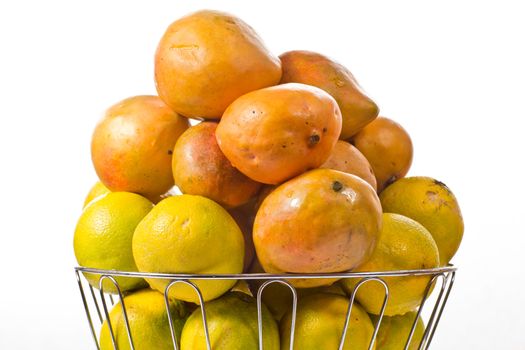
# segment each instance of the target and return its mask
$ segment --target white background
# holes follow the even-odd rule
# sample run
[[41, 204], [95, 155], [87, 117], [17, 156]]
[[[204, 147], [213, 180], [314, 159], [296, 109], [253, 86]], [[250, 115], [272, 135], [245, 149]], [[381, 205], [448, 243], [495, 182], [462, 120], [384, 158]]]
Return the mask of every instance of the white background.
[[0, 254], [0, 349], [93, 349], [74, 277], [73, 232], [86, 192], [97, 179], [90, 162], [89, 144], [93, 127], [108, 106], [130, 95], [155, 93], [153, 77], [153, 56], [158, 40], [169, 23], [188, 12], [205, 7], [234, 12], [253, 26], [275, 54], [292, 49], [309, 49], [324, 53], [346, 64], [382, 109], [382, 114], [398, 121], [410, 132], [416, 149], [411, 175], [430, 175], [448, 184], [459, 199], [467, 226], [463, 243], [453, 262], [459, 267], [457, 281], [433, 344], [432, 349], [525, 349], [525, 279], [524, 180], [524, 120], [523, 101], [525, 93], [524, 13], [516, 2], [400, 1], [353, 2], [342, 7], [342, 1], [287, 2], [177, 1], [164, 2], [96, 1], [90, 2], [2, 1], [0, 5]]

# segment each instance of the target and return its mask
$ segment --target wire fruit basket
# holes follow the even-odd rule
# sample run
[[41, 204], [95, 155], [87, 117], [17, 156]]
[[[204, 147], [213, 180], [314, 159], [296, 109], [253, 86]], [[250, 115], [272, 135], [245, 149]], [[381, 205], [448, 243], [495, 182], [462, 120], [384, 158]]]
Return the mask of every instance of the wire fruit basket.
[[[164, 297], [171, 334], [171, 339], [174, 350], [179, 350], [179, 344], [174, 329], [172, 317], [169, 311], [170, 303], [168, 296], [171, 287], [179, 283], [189, 285], [195, 292], [198, 297], [202, 318], [207, 349], [212, 350], [207, 323], [206, 309], [201, 292], [197, 286], [192, 280], [219, 280], [256, 281], [260, 282], [256, 293], [258, 324], [258, 334], [259, 350], [263, 350], [262, 297], [265, 289], [271, 284], [278, 283], [288, 287], [292, 296], [292, 311], [290, 341], [290, 350], [294, 350], [294, 332], [296, 320], [298, 295], [296, 290], [289, 281], [295, 279], [322, 279], [326, 278], [345, 279], [354, 279], [356, 283], [354, 288], [348, 297], [349, 303], [338, 349], [343, 350], [348, 329], [351, 322], [351, 313], [355, 300], [356, 294], [360, 287], [367, 283], [378, 283], [384, 287], [384, 297], [380, 312], [374, 325], [374, 331], [368, 347], [369, 350], [373, 349], [389, 298], [389, 288], [385, 278], [394, 277], [428, 276], [430, 280], [427, 284], [415, 318], [405, 344], [404, 350], [413, 349], [413, 338], [418, 319], [424, 315], [424, 310], [428, 317], [423, 335], [416, 349], [421, 350], [429, 349], [432, 340], [453, 286], [457, 267], [449, 266], [431, 269], [373, 272], [314, 274], [269, 274], [263, 273], [207, 275], [128, 272], [80, 267], [75, 268], [76, 277], [91, 334], [97, 349], [101, 349], [97, 335], [97, 329], [101, 327], [104, 321], [107, 322], [114, 350], [118, 350], [114, 332], [110, 321], [108, 304], [114, 305], [115, 301], [113, 295], [104, 290], [104, 281], [108, 280], [115, 288], [117, 297], [122, 309], [130, 350], [150, 350], [135, 348], [124, 301], [124, 295], [115, 277], [159, 279], [169, 280], [169, 282], [164, 292]], [[99, 276], [99, 288], [98, 292], [83, 278], [82, 273], [87, 273]]]

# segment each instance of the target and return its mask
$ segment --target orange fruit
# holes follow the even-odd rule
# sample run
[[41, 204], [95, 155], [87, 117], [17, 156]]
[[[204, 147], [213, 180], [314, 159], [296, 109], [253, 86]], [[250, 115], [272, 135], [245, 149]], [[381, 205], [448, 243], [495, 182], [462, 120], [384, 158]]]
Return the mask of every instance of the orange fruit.
[[286, 83], [293, 82], [306, 84], [318, 87], [329, 93], [337, 102], [340, 108], [342, 116], [342, 122], [341, 139], [347, 139], [355, 134], [366, 125], [372, 121], [378, 116], [379, 110], [378, 106], [367, 96], [350, 71], [342, 65], [321, 54], [309, 51], [289, 51], [280, 56], [283, 71], [281, 83]]
[[96, 171], [102, 183], [111, 191], [124, 191], [137, 193], [154, 200], [169, 190], [174, 184], [171, 166], [173, 148], [178, 138], [189, 126], [188, 120], [180, 116], [169, 108], [157, 96], [136, 96], [119, 102], [107, 110], [105, 116], [97, 125], [92, 137], [91, 150], [92, 160]]
[[391, 183], [405, 176], [410, 168], [413, 156], [413, 147], [411, 139], [406, 130], [399, 124], [385, 117], [379, 117], [366, 126], [358, 133], [353, 138], [353, 143], [362, 154], [367, 158], [371, 165], [377, 180], [378, 193]]
[[175, 183], [182, 192], [186, 194], [200, 195], [209, 198], [226, 207], [235, 207], [243, 204], [256, 195], [262, 184], [252, 180], [237, 170], [224, 155], [218, 146], [215, 135], [217, 124], [212, 122], [203, 122], [191, 127], [182, 134], [175, 145], [172, 162], [172, 167]]
[[[258, 258], [265, 271], [271, 273], [323, 273], [347, 271], [363, 263], [371, 256], [376, 243], [381, 225], [381, 207], [376, 193], [370, 185], [356, 176], [330, 169], [312, 170], [282, 184], [269, 194], [260, 206], [255, 219], [253, 237]], [[331, 284], [334, 280], [291, 280], [293, 284], [301, 287]]]
[[279, 59], [270, 53], [254, 30], [239, 18], [223, 12], [204, 10], [188, 15], [172, 23], [167, 29], [159, 43], [155, 57], [155, 77], [158, 94], [173, 110], [187, 117], [196, 118], [220, 118], [226, 108], [238, 97], [254, 90], [278, 84], [281, 76], [281, 67]]
[[256, 181], [268, 184], [278, 184], [309, 169], [318, 167], [324, 163], [329, 156], [339, 136], [341, 128], [341, 116], [336, 101], [323, 90], [302, 84], [284, 84], [251, 92], [235, 100], [225, 112], [216, 130], [216, 135], [219, 146], [225, 155], [238, 170]]
[[324, 164], [319, 167], [342, 171], [351, 174], [358, 176], [367, 182], [376, 190], [377, 188], [377, 182], [372, 168], [366, 157], [355, 147], [346, 141], [338, 140], [330, 156]]

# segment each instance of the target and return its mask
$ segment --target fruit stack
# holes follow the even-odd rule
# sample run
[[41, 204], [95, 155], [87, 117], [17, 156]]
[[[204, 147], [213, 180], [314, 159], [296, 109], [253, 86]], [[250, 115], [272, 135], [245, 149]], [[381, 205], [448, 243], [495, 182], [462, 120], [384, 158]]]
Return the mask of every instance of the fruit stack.
[[[278, 57], [271, 54], [251, 27], [232, 15], [214, 11], [199, 11], [172, 22], [161, 39], [155, 55], [155, 78], [158, 96], [134, 96], [111, 106], [93, 132], [91, 150], [93, 163], [100, 181], [91, 189], [74, 234], [74, 249], [79, 265], [92, 268], [153, 273], [232, 274], [247, 272], [290, 273], [323, 273], [423, 269], [446, 266], [458, 248], [463, 234], [463, 222], [456, 198], [445, 184], [429, 177], [405, 177], [412, 162], [412, 142], [406, 130], [393, 120], [378, 116], [379, 108], [364, 92], [348, 69], [322, 54], [306, 51], [289, 51]], [[295, 333], [295, 349], [336, 349], [343, 329], [348, 297], [357, 281], [324, 278], [289, 280], [298, 290], [299, 300]], [[244, 284], [226, 280], [194, 280], [204, 298], [212, 349], [258, 349], [257, 308], [253, 294], [259, 283]], [[173, 349], [163, 296], [168, 280], [118, 277], [117, 281], [124, 296], [135, 349]], [[413, 321], [417, 323], [412, 346], [418, 344], [424, 325], [415, 315], [430, 276], [387, 277], [390, 295], [375, 349], [403, 349]], [[188, 285], [178, 284], [170, 288], [171, 313], [182, 350], [206, 349], [197, 294]], [[291, 296], [283, 285], [271, 285], [263, 296], [264, 349], [288, 349], [291, 320]], [[382, 285], [367, 283], [357, 292], [344, 349], [367, 349], [384, 296]], [[117, 306], [111, 312], [110, 317], [118, 349], [129, 349], [121, 307]], [[115, 293], [117, 288], [106, 280], [100, 285], [98, 275], [84, 274], [91, 285]], [[101, 349], [114, 349], [107, 323], [101, 328]]]

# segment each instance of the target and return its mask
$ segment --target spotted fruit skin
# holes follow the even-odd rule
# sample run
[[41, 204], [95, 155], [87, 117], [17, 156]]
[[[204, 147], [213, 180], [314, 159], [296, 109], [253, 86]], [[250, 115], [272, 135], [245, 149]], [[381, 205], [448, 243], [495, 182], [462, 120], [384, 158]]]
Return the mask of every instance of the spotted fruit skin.
[[183, 133], [175, 145], [172, 162], [172, 168], [176, 185], [184, 194], [200, 195], [213, 200], [227, 208], [232, 208], [244, 204], [257, 194], [262, 184], [252, 180], [237, 170], [224, 155], [218, 146], [215, 135], [217, 124], [213, 122], [203, 122], [191, 127]]
[[278, 84], [281, 76], [281, 65], [279, 59], [268, 51], [260, 38], [251, 27], [239, 18], [223, 12], [204, 10], [190, 14], [176, 21], [169, 26], [160, 41], [155, 56], [155, 77], [158, 94], [172, 109], [187, 117], [196, 118], [219, 119], [227, 106], [240, 96], [251, 91]]
[[415, 220], [428, 229], [436, 243], [439, 251], [441, 265], [446, 266], [457, 252], [461, 243], [464, 232], [464, 221], [458, 201], [451, 189], [442, 182], [430, 177], [422, 176], [415, 176], [401, 179], [388, 186], [380, 195], [380, 199], [385, 212], [401, 214]]
[[315, 52], [298, 50], [286, 52], [280, 56], [283, 72], [281, 83], [297, 82], [314, 86], [321, 88], [335, 98], [341, 110], [342, 116], [342, 124], [341, 139], [347, 139], [355, 134], [378, 116], [379, 109], [375, 102], [369, 98], [360, 86], [353, 75], [347, 68], [325, 56]]
[[121, 101], [108, 109], [103, 117], [97, 125], [92, 136], [91, 150], [92, 160], [97, 174], [102, 183], [112, 192], [123, 191], [141, 194], [151, 200], [158, 200], [159, 196], [167, 192], [174, 184], [171, 166], [173, 148], [178, 138], [189, 126], [188, 119], [181, 116], [174, 112], [156, 96], [135, 96]]
[[253, 237], [258, 258], [265, 271], [272, 273], [323, 273], [347, 271], [365, 262], [374, 250], [381, 225], [381, 208], [378, 196], [370, 185], [356, 176], [331, 169], [316, 169], [301, 175], [279, 186], [265, 198], [255, 218]]
[[358, 176], [367, 182], [377, 191], [377, 182], [372, 168], [366, 157], [355, 147], [346, 141], [338, 140], [329, 158], [320, 168], [327, 168], [341, 171]]
[[231, 104], [225, 112], [216, 130], [217, 141], [222, 151], [235, 167], [253, 180], [267, 184], [279, 184], [310, 169], [316, 168], [323, 164], [329, 156], [339, 137], [341, 126], [341, 116], [339, 108], [333, 98], [321, 89], [307, 85], [291, 83], [258, 90], [244, 95]]

